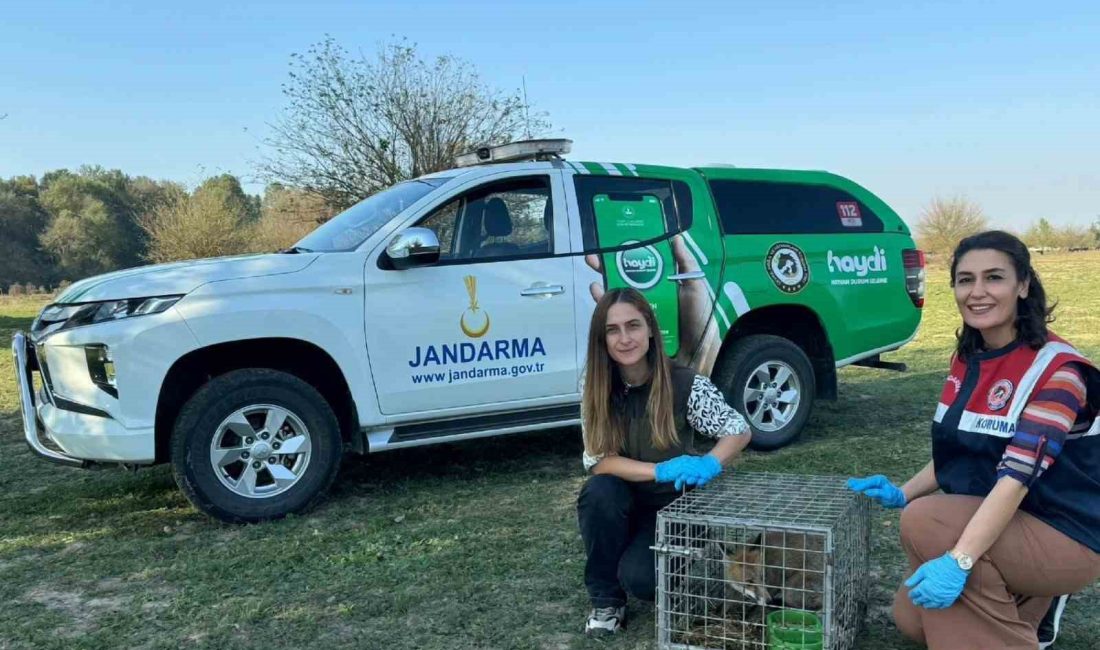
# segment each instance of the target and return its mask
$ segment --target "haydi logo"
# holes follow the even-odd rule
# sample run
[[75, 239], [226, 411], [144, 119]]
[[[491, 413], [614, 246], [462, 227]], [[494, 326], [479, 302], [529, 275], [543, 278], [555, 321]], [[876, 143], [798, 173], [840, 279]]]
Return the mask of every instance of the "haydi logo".
[[[616, 252], [616, 264], [621, 278], [630, 286], [639, 290], [645, 290], [653, 287], [659, 282], [663, 268], [663, 259], [654, 247], [650, 246]], [[623, 245], [630, 245], [639, 243], [635, 241], [627, 241]]]
[[649, 272], [656, 269], [657, 263], [656, 259], [651, 256], [647, 256], [636, 259], [632, 259], [624, 255], [623, 264], [624, 268], [632, 273]]
[[831, 249], [827, 253], [827, 260], [829, 271], [833, 273], [841, 272], [846, 273], [854, 273], [861, 278], [872, 272], [883, 272], [887, 270], [887, 260], [883, 250], [875, 246], [872, 255], [836, 256]]

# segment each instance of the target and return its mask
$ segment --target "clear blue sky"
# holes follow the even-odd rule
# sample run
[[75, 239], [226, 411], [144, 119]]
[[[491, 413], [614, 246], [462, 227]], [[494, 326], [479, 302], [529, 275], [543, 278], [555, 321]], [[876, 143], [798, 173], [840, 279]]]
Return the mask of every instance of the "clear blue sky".
[[[468, 59], [494, 87], [517, 88], [524, 76], [533, 107], [548, 112], [557, 134], [575, 139], [573, 159], [691, 165], [721, 162], [744, 166], [825, 169], [850, 177], [878, 194], [912, 223], [932, 196], [961, 194], [977, 202], [999, 223], [1022, 228], [1041, 215], [1061, 223], [1087, 224], [1100, 216], [1100, 2], [596, 2], [261, 2], [8, 2], [0, 18], [0, 145], [0, 178], [90, 164], [191, 184], [220, 171], [251, 177], [268, 127], [285, 105], [279, 87], [287, 78], [289, 56], [331, 34], [342, 46], [371, 53], [385, 40], [406, 36], [427, 56], [446, 53]], [[263, 187], [253, 181], [245, 187], [258, 194]]]

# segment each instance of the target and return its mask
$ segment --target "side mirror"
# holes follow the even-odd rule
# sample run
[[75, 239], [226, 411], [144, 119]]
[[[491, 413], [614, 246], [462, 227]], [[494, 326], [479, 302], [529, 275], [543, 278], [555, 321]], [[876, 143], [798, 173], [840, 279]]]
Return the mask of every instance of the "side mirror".
[[440, 245], [437, 235], [431, 229], [419, 227], [412, 227], [400, 232], [392, 238], [386, 249], [386, 253], [396, 269], [404, 269], [416, 266], [430, 265], [438, 262], [440, 255]]

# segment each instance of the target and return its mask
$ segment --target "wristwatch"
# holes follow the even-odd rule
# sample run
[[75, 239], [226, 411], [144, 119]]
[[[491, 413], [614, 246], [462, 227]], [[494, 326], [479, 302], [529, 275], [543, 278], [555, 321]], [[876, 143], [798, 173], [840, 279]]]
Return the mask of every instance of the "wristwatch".
[[969, 572], [972, 568], [975, 560], [969, 555], [957, 550], [953, 549], [947, 553], [948, 555], [953, 558], [961, 569]]

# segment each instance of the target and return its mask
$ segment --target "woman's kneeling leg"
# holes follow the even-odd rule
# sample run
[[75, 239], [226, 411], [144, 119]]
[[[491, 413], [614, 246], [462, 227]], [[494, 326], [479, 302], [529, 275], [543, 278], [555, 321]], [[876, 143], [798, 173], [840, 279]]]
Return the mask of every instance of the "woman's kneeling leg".
[[634, 500], [631, 488], [623, 479], [609, 475], [595, 475], [588, 479], [581, 491], [577, 503], [578, 522], [586, 554], [585, 584], [594, 607], [619, 606], [625, 604], [626, 596], [619, 582], [618, 571], [620, 560], [630, 540], [630, 516], [634, 508]]

